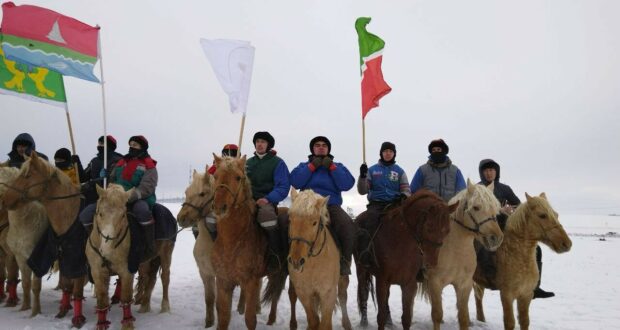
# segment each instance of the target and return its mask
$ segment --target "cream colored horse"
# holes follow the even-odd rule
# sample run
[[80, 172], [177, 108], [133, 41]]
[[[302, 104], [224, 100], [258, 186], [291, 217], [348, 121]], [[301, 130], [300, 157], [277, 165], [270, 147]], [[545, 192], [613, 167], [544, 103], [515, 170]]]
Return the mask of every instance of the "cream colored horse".
[[[6, 244], [14, 256], [22, 276], [22, 287], [24, 294], [22, 304], [20, 310], [27, 310], [32, 308], [31, 314], [32, 318], [41, 312], [40, 300], [41, 282], [41, 278], [35, 276], [31, 269], [27, 264], [28, 259], [38, 241], [46, 231], [48, 227], [47, 213], [44, 206], [39, 201], [32, 201], [24, 204], [13, 210], [8, 211], [8, 219], [9, 225], [6, 237]], [[0, 167], [0, 182], [10, 182], [19, 175], [19, 170], [15, 168], [5, 167]], [[8, 188], [4, 185], [0, 185], [0, 196], [3, 196]], [[31, 289], [33, 294], [33, 299], [32, 304], [30, 293]]]
[[477, 264], [473, 241], [478, 239], [488, 250], [496, 250], [503, 240], [503, 234], [495, 218], [501, 206], [493, 194], [493, 183], [487, 187], [474, 184], [468, 179], [467, 187], [450, 200], [450, 205], [459, 202], [458, 210], [450, 215], [451, 221], [449, 234], [444, 240], [440, 250], [437, 266], [427, 270], [422, 288], [422, 293], [430, 297], [433, 325], [434, 330], [438, 330], [443, 319], [442, 294], [443, 288], [448, 285], [452, 285], [456, 291], [458, 314], [459, 328], [463, 330], [468, 328], [470, 323], [468, 303], [473, 284], [473, 276]]
[[[302, 303], [307, 315], [308, 329], [332, 329], [332, 317], [338, 296], [342, 294], [346, 295], [347, 278], [343, 293], [339, 287], [340, 277], [340, 253], [332, 236], [327, 227], [329, 223], [329, 214], [327, 210], [328, 197], [323, 197], [310, 190], [306, 190], [299, 193], [293, 188], [291, 194], [292, 204], [288, 212], [290, 221], [289, 234], [290, 248], [288, 258], [288, 267], [291, 281], [294, 287], [295, 293]], [[348, 317], [345, 300], [340, 300], [342, 311], [342, 328], [351, 329], [351, 325]], [[291, 307], [294, 311], [294, 302]]]
[[558, 219], [558, 215], [548, 203], [545, 192], [533, 198], [526, 193], [526, 202], [520, 205], [508, 219], [504, 233], [504, 241], [496, 252], [497, 271], [494, 283], [489, 283], [480, 271], [476, 272], [475, 294], [478, 320], [485, 321], [482, 302], [485, 287], [495, 287], [499, 288], [504, 317], [504, 329], [515, 329], [515, 321], [512, 302], [517, 301], [518, 314], [520, 329], [525, 330], [529, 328], [529, 306], [539, 278], [539, 272], [535, 259], [537, 242], [541, 242], [557, 253], [568, 252], [573, 244]]

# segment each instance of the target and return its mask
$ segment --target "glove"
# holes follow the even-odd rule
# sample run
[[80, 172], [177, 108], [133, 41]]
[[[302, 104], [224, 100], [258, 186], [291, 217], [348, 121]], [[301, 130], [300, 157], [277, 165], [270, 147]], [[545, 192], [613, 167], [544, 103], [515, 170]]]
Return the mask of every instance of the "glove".
[[319, 168], [321, 166], [322, 162], [322, 158], [317, 156], [314, 156], [311, 162], [315, 169]]
[[330, 167], [333, 163], [333, 161], [330, 157], [326, 156], [322, 159], [321, 165], [327, 169], [330, 169]]
[[107, 177], [107, 173], [105, 168], [102, 168], [99, 174], [99, 178], [102, 178]]
[[367, 164], [363, 163], [360, 167], [360, 177], [363, 178], [367, 178], [368, 168]]
[[72, 155], [71, 158], [72, 163], [77, 164], [81, 164], [81, 163], [80, 159], [78, 155]]

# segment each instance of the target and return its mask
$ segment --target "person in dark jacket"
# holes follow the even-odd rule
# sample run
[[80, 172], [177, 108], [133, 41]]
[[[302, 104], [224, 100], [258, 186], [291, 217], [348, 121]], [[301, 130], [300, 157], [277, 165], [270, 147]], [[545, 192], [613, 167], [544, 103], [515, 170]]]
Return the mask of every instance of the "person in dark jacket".
[[290, 187], [289, 178], [289, 172], [288, 168], [283, 160], [277, 156], [273, 148], [275, 144], [275, 140], [269, 132], [264, 131], [256, 132], [253, 138], [253, 143], [255, 147], [254, 156], [248, 159], [246, 163], [246, 173], [251, 182], [252, 195], [257, 207], [257, 221], [267, 233], [269, 248], [269, 253], [267, 266], [270, 273], [279, 271], [282, 267], [286, 267], [284, 254], [285, 248], [281, 239], [281, 234], [278, 227], [277, 205], [288, 196]]
[[[324, 197], [329, 196], [328, 205], [328, 210], [330, 217], [330, 224], [341, 247], [341, 254], [340, 271], [342, 275], [351, 275], [350, 267], [356, 232], [355, 226], [351, 218], [342, 208], [342, 192], [350, 190], [355, 183], [355, 179], [344, 165], [333, 161], [334, 157], [331, 153], [331, 143], [327, 137], [317, 136], [312, 139], [309, 145], [311, 153], [308, 157], [308, 161], [302, 162], [291, 172], [290, 181], [293, 187], [301, 190], [310, 189]], [[283, 217], [279, 220], [288, 228], [288, 217]]]
[[[8, 153], [9, 159], [7, 164], [11, 167], [21, 168], [21, 166], [25, 161], [24, 155], [30, 156], [31, 152], [36, 150], [36, 146], [35, 142], [33, 138], [30, 134], [26, 133], [20, 133], [14, 140], [12, 146], [11, 152]], [[44, 154], [37, 151], [38, 156], [48, 161], [48, 157]]]
[[104, 176], [109, 180], [109, 173], [111, 173], [112, 167], [122, 159], [123, 155], [115, 151], [117, 147], [117, 140], [111, 135], [107, 135], [107, 173], [104, 169], [104, 136], [99, 136], [97, 144], [97, 154], [89, 163], [84, 171], [84, 176], [86, 180], [82, 187], [82, 192], [85, 197], [85, 204], [89, 205], [97, 202], [98, 197], [96, 187], [98, 184], [102, 188]]
[[[507, 185], [500, 182], [500, 165], [492, 159], [482, 159], [479, 164], [479, 172], [481, 180], [479, 184], [487, 186], [494, 182], [494, 194], [502, 206], [500, 212], [497, 216], [498, 223], [503, 231], [510, 214], [514, 213], [514, 208], [520, 204], [520, 200], [514, 193], [510, 186]], [[552, 292], [548, 292], [540, 288], [542, 268], [542, 252], [540, 246], [537, 246], [536, 253], [536, 257], [539, 273], [539, 280], [536, 288], [534, 291], [534, 298], [548, 298], [556, 295]]]
[[70, 150], [66, 148], [59, 148], [54, 155], [54, 159], [55, 165], [58, 169], [68, 176], [75, 185], [78, 185], [83, 182], [87, 181], [80, 159], [78, 155], [72, 155]]
[[430, 190], [438, 195], [447, 202], [460, 191], [466, 188], [466, 184], [460, 169], [454, 165], [448, 156], [449, 148], [443, 139], [437, 139], [430, 142], [428, 146], [429, 158], [427, 162], [418, 168], [411, 183], [411, 192], [414, 193], [423, 188]]

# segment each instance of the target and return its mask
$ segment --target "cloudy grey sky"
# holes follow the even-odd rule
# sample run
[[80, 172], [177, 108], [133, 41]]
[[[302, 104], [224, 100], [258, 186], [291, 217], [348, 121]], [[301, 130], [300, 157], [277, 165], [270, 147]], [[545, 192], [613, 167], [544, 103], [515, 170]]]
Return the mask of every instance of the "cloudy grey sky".
[[[357, 176], [362, 157], [360, 86], [357, 38], [353, 23], [358, 16], [372, 16], [368, 30], [386, 40], [382, 72], [393, 89], [366, 118], [367, 163], [377, 162], [380, 143], [387, 140], [397, 144], [397, 160], [410, 177], [426, 159], [429, 140], [442, 137], [450, 146], [450, 156], [466, 176], [479, 181], [477, 166], [480, 159], [492, 157], [502, 165], [502, 181], [511, 185], [520, 197], [545, 191], [560, 213], [620, 213], [620, 131], [620, 35], [620, 2], [614, 0], [436, 1], [381, 1], [354, 0], [284, 1], [131, 1], [33, 0], [26, 3], [46, 7], [93, 25], [100, 24], [101, 30], [109, 132], [119, 140], [119, 152], [126, 152], [126, 142], [131, 135], [142, 134], [149, 138], [151, 155], [157, 160], [160, 177], [158, 196], [168, 197], [181, 195], [188, 182], [189, 168], [203, 168], [226, 143], [237, 143], [241, 117], [228, 112], [228, 103], [199, 45], [200, 37], [249, 40], [257, 48], [242, 152], [250, 153], [253, 132], [266, 129], [275, 136], [278, 153], [292, 169], [307, 157], [309, 140], [319, 134], [331, 138], [333, 155]], [[37, 142], [38, 149], [50, 156], [61, 146], [70, 146], [64, 110], [0, 94], [0, 137], [6, 154], [16, 134], [29, 131]], [[69, 77], [65, 80], [78, 152], [85, 163], [94, 156], [96, 141], [103, 131], [101, 89], [99, 85]], [[352, 190], [345, 197], [345, 205], [361, 212], [365, 201]]]

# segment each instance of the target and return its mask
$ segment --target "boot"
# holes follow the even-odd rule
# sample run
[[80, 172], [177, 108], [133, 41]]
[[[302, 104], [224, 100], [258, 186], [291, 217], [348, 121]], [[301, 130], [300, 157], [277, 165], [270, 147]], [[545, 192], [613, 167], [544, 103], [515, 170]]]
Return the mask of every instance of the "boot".
[[359, 262], [361, 266], [368, 268], [375, 266], [374, 259], [373, 247], [371, 245], [371, 236], [370, 238], [371, 233], [364, 231], [366, 230], [361, 230], [358, 236], [358, 240]]
[[537, 259], [537, 263], [539, 271], [539, 279], [537, 285], [537, 286], [534, 291], [534, 295], [533, 297], [534, 299], [539, 298], [548, 298], [553, 297], [556, 295], [552, 292], [548, 292], [540, 288], [541, 279], [542, 271], [542, 261], [538, 260]]
[[151, 260], [156, 254], [155, 248], [154, 225], [154, 221], [146, 225], [142, 225], [144, 232], [144, 241], [145, 247], [143, 261]]
[[283, 260], [281, 243], [280, 234], [277, 227], [273, 226], [275, 227], [265, 228], [267, 235], [268, 241], [267, 264], [267, 272], [270, 274], [280, 272], [283, 266], [282, 261]]

